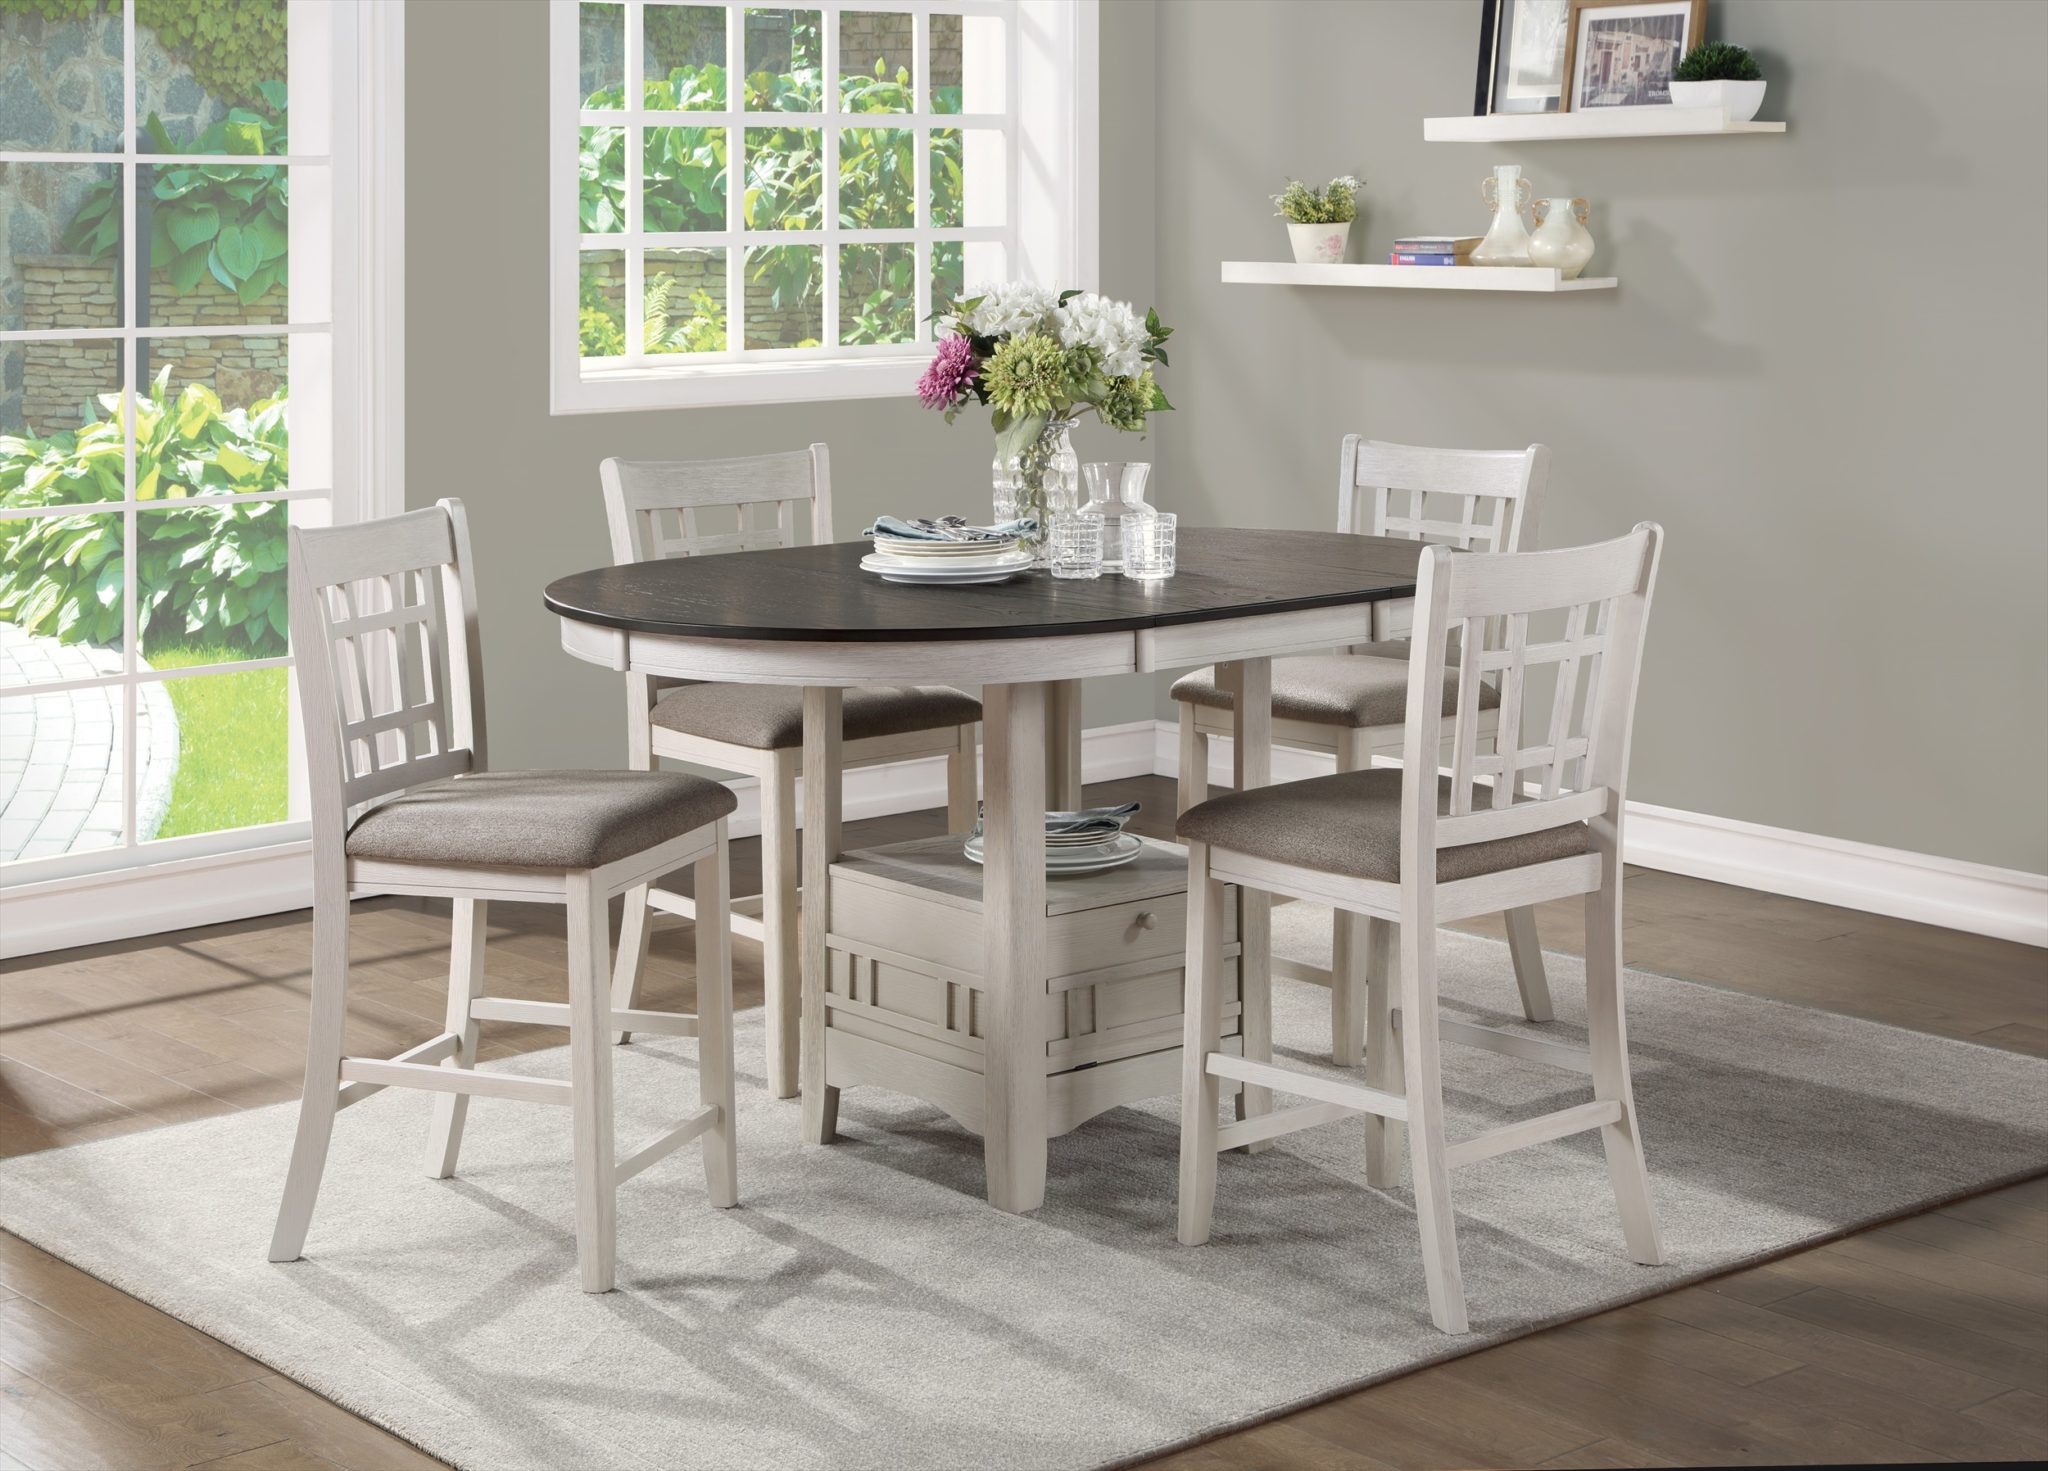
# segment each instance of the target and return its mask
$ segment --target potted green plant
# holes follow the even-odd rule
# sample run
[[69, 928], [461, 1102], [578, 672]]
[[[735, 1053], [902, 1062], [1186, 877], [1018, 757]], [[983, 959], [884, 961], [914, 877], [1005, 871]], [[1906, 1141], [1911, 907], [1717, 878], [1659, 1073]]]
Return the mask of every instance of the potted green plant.
[[1271, 197], [1277, 206], [1276, 214], [1287, 220], [1296, 263], [1341, 263], [1345, 258], [1349, 229], [1356, 216], [1356, 194], [1361, 182], [1349, 174], [1334, 179], [1321, 189], [1312, 188], [1290, 177], [1283, 191]]
[[1757, 61], [1745, 47], [1724, 42], [1705, 42], [1693, 48], [1677, 64], [1670, 87], [1672, 104], [1682, 107], [1720, 107], [1729, 121], [1745, 122], [1754, 118], [1763, 101], [1766, 85]]

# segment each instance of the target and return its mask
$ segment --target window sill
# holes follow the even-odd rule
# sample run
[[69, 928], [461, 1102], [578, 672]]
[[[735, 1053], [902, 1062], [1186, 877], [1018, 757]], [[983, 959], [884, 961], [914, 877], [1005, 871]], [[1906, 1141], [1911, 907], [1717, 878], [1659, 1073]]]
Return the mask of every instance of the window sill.
[[550, 412], [559, 415], [679, 408], [729, 407], [912, 395], [927, 363], [922, 355], [911, 358], [842, 359], [777, 362], [715, 362], [697, 366], [621, 367], [582, 370], [574, 379], [555, 383]]

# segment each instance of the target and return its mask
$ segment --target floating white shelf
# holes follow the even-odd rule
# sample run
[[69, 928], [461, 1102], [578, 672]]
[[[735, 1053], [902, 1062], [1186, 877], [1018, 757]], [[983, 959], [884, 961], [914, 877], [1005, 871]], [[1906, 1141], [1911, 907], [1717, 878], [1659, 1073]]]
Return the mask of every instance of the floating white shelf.
[[1557, 269], [1544, 267], [1404, 266], [1373, 264], [1303, 264], [1262, 261], [1224, 261], [1220, 272], [1224, 284], [1309, 285], [1313, 286], [1552, 293], [1612, 289], [1618, 284], [1614, 277], [1563, 279]]
[[1733, 121], [1723, 109], [1706, 107], [1649, 106], [1577, 112], [1424, 118], [1424, 141], [1508, 143], [1597, 138], [1782, 134], [1787, 130], [1784, 122]]

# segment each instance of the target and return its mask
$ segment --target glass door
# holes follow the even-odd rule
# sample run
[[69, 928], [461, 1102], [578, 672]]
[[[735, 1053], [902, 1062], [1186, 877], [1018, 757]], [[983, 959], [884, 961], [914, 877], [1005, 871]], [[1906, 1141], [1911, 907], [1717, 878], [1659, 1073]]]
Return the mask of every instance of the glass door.
[[334, 494], [334, 102], [354, 95], [335, 0], [0, 0], [0, 879], [13, 883], [269, 844], [305, 835], [291, 688], [285, 527], [330, 520]]

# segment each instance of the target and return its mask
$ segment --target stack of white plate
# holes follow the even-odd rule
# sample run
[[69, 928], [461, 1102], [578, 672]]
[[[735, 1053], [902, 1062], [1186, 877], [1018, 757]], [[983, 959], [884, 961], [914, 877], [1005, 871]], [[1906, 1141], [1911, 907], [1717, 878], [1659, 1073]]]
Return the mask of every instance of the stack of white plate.
[[876, 536], [874, 540], [875, 551], [861, 560], [861, 567], [895, 583], [982, 584], [1006, 581], [1029, 569], [1033, 560], [1014, 537], [983, 541], [945, 541]]
[[[1045, 841], [1047, 874], [1080, 874], [1108, 869], [1133, 861], [1143, 848], [1138, 836], [1120, 831], [1077, 834], [1048, 834]], [[984, 858], [983, 835], [976, 831], [966, 842], [964, 853], [971, 862], [982, 863]]]

